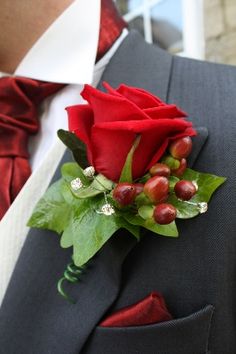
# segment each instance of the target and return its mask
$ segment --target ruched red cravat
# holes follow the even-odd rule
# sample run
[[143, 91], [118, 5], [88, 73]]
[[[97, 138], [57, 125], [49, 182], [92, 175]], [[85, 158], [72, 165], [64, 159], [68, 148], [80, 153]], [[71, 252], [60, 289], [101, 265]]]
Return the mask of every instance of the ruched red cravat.
[[0, 79], [0, 174], [1, 178], [0, 189], [0, 219], [1, 219], [19, 192], [31, 173], [31, 169], [28, 161], [29, 157], [28, 148], [28, 144], [29, 136], [37, 133], [39, 129], [38, 110], [38, 105], [46, 98], [65, 86], [61, 84], [48, 83], [20, 77], [4, 77]]

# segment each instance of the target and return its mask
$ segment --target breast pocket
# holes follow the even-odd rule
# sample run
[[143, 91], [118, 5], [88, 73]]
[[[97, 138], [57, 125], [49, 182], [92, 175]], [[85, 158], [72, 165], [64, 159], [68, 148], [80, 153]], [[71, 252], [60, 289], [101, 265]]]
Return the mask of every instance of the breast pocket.
[[96, 327], [93, 333], [89, 339], [83, 351], [83, 354], [158, 354], [210, 354], [208, 346], [208, 341], [210, 330], [211, 320], [214, 309], [212, 305], [207, 305], [206, 307], [186, 317], [157, 324], [132, 327], [118, 327], [114, 328]]

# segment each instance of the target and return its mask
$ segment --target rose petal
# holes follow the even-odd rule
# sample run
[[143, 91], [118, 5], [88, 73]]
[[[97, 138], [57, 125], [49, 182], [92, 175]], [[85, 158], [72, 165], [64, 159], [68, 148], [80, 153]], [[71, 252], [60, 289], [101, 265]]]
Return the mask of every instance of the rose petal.
[[75, 133], [78, 138], [86, 144], [87, 148], [87, 157], [90, 164], [93, 165], [93, 162], [91, 148], [91, 139], [90, 141], [91, 133], [91, 129], [94, 122], [93, 112], [90, 106], [88, 105], [74, 105], [76, 106], [71, 106], [66, 108], [68, 114], [69, 126], [69, 130]]
[[158, 119], [160, 120], [142, 121], [130, 121], [126, 122], [120, 121], [109, 123], [101, 123], [93, 126], [91, 135], [93, 160], [96, 170], [104, 175], [114, 181], [118, 181], [128, 153], [132, 145], [137, 134], [141, 134], [141, 141], [134, 155], [133, 172], [133, 178], [135, 179], [142, 176], [146, 171], [155, 156], [157, 162], [163, 154], [168, 144], [169, 138], [174, 138], [180, 136], [192, 135], [196, 132], [191, 128], [192, 124], [182, 119]]
[[124, 121], [137, 119], [144, 120], [150, 120], [149, 116], [144, 113], [140, 108], [133, 103], [127, 100], [125, 97], [111, 94], [102, 92], [86, 84], [81, 94], [84, 99], [88, 101], [92, 108], [94, 113], [94, 120], [95, 124], [97, 123], [119, 121], [124, 120]]
[[97, 172], [101, 173], [110, 179], [114, 181], [118, 181], [120, 176], [121, 171], [124, 165], [125, 160], [135, 139], [135, 133], [131, 132], [132, 131], [109, 130], [98, 128], [95, 125], [92, 130], [92, 153], [94, 166]]
[[158, 97], [156, 97], [148, 92], [144, 90], [142, 90], [138, 88], [133, 87], [129, 87], [123, 84], [121, 84], [116, 91], [123, 96], [134, 103], [140, 108], [142, 109], [146, 108], [155, 107], [164, 104]]
[[75, 105], [73, 106], [67, 107], [66, 110], [68, 114], [69, 126], [69, 130], [76, 133], [76, 134], [84, 143], [89, 145], [90, 143], [91, 130], [92, 126], [94, 123], [93, 112], [90, 106], [88, 105]]
[[186, 117], [187, 115], [184, 111], [180, 110], [176, 105], [168, 105], [164, 106], [160, 106], [158, 107], [148, 108], [143, 110], [150, 118], [155, 119], [159, 119], [170, 118], [168, 119], [177, 118]]

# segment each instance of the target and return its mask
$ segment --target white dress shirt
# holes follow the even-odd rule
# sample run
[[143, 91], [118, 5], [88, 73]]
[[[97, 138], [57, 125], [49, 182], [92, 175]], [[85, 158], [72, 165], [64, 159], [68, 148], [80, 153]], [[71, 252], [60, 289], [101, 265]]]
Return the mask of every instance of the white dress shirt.
[[41, 127], [39, 133], [30, 140], [29, 147], [31, 159], [32, 174], [7, 212], [0, 223], [0, 306], [16, 262], [29, 230], [26, 225], [36, 203], [45, 191], [65, 150], [65, 146], [58, 140], [56, 132], [59, 128], [67, 129], [67, 115], [64, 107], [71, 105], [85, 103], [81, 97], [80, 93], [85, 83], [97, 85], [107, 64], [124, 38], [127, 34], [127, 30], [123, 31], [120, 37], [104, 57], [95, 65], [95, 61], [99, 35], [100, 11], [100, 0], [75, 0], [55, 22], [45, 32], [25, 56], [15, 71], [15, 75], [42, 80], [68, 84], [67, 86], [51, 97], [46, 99], [42, 105], [42, 113], [40, 119]]

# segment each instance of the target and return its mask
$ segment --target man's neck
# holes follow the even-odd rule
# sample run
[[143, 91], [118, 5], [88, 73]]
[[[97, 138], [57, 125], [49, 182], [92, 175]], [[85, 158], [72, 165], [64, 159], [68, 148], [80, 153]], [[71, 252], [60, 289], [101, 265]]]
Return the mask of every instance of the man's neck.
[[36, 0], [32, 1], [28, 0], [20, 0], [22, 1], [14, 0], [11, 1], [7, 0], [1, 0], [0, 23], [0, 71], [9, 73], [13, 73], [21, 60], [37, 40], [51, 24], [74, 0]]
[[[32, 2], [25, 0], [20, 1], [14, 0], [10, 2], [7, 0], [2, 0], [0, 16], [0, 26], [2, 30], [0, 33], [0, 71], [5, 72], [10, 74], [14, 72], [18, 65], [25, 55], [33, 45], [58, 16], [74, 1], [72, 0], [35, 0]], [[118, 12], [112, 0], [101, 0], [101, 10], [100, 31], [97, 56], [97, 61], [109, 50], [126, 26], [126, 24]], [[35, 9], [37, 9], [37, 14], [35, 14]]]

